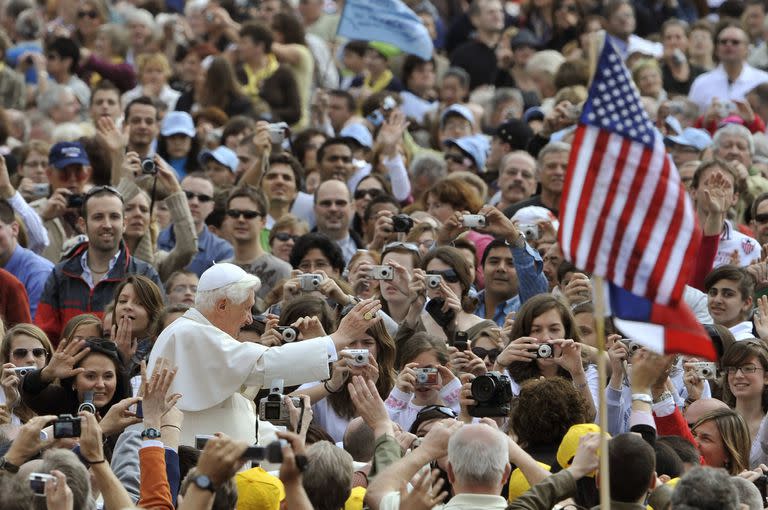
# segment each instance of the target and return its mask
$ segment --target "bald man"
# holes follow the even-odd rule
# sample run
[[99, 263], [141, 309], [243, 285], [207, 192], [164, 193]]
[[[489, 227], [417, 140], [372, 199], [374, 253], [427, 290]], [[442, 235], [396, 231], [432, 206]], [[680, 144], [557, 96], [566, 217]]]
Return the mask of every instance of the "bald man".
[[701, 399], [694, 402], [687, 407], [684, 413], [684, 417], [691, 428], [699, 419], [703, 415], [712, 411], [723, 408], [728, 409], [728, 405], [720, 400], [712, 398], [707, 399]]

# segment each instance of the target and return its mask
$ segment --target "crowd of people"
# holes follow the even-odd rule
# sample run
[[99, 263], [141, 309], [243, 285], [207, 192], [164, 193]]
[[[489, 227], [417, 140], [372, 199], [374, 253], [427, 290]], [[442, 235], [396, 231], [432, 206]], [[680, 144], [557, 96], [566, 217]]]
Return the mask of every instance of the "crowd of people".
[[[391, 44], [339, 36], [343, 0], [0, 1], [0, 509], [160, 509], [549, 509], [599, 506], [599, 457], [609, 457], [610, 509], [762, 509], [768, 507], [768, 7], [763, 0], [523, 0], [404, 0], [433, 38], [434, 55], [427, 61]], [[711, 337], [718, 361], [653, 353], [606, 321], [606, 350], [598, 349], [595, 289], [591, 276], [565, 259], [558, 243], [558, 211], [580, 121], [599, 44], [614, 44], [690, 197], [703, 233], [682, 298]], [[630, 123], [640, 108], [614, 90], [615, 101], [590, 114]], [[608, 365], [608, 381], [598, 378], [597, 362]], [[608, 451], [600, 451], [601, 434], [609, 436]]]

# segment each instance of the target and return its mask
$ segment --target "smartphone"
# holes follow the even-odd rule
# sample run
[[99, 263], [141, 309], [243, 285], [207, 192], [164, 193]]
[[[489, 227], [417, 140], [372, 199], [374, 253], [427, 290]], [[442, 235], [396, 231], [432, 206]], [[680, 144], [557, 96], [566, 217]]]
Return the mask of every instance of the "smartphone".
[[468, 349], [468, 336], [466, 331], [457, 331], [455, 334], [451, 345], [459, 350], [457, 351], [463, 352]]

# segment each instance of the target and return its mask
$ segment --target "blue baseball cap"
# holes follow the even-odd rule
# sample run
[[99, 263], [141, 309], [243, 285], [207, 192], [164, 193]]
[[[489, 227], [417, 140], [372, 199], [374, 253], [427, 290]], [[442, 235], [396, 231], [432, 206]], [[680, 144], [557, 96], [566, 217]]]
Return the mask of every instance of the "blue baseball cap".
[[160, 134], [163, 136], [171, 136], [179, 134], [183, 134], [191, 138], [195, 137], [196, 133], [193, 119], [189, 113], [181, 111], [173, 111], [166, 114], [161, 125]]
[[447, 108], [443, 111], [440, 117], [440, 127], [442, 128], [446, 121], [449, 116], [458, 116], [463, 118], [469, 122], [474, 126], [474, 116], [469, 108], [461, 104], [455, 103]]
[[669, 136], [665, 137], [665, 142], [694, 148], [699, 151], [703, 151], [712, 144], [712, 139], [708, 133], [705, 130], [689, 127], [682, 130], [682, 133], [676, 136]]
[[205, 151], [199, 155], [199, 160], [201, 164], [203, 164], [212, 159], [218, 163], [227, 167], [235, 174], [239, 162], [236, 153], [227, 147], [222, 145], [211, 151]]
[[339, 133], [340, 138], [345, 138], [363, 147], [370, 149], [373, 145], [373, 138], [371, 133], [362, 123], [349, 123]]
[[535, 106], [527, 109], [523, 115], [523, 119], [525, 123], [529, 123], [533, 120], [543, 120], [545, 117], [545, 113], [543, 109], [539, 106]]
[[49, 162], [55, 169], [62, 169], [69, 165], [76, 164], [87, 166], [90, 162], [84, 147], [81, 142], [59, 142], [52, 147], [49, 153]]
[[490, 147], [489, 139], [486, 135], [479, 134], [455, 139], [450, 139], [445, 141], [445, 145], [455, 145], [473, 160], [479, 172], [485, 172], [485, 164]]

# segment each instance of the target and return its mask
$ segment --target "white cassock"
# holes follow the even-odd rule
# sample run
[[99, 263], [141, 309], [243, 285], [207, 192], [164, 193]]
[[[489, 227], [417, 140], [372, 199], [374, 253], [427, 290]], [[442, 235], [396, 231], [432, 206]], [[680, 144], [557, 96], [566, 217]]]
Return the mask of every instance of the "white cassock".
[[274, 379], [283, 379], [285, 387], [326, 379], [329, 375], [329, 362], [337, 359], [335, 347], [329, 336], [268, 348], [260, 344], [238, 341], [212, 324], [197, 310], [191, 308], [161, 333], [151, 351], [147, 371], [150, 375], [158, 358], [166, 358], [179, 369], [169, 392], [183, 394], [177, 405], [184, 415], [180, 444], [194, 446], [195, 435], [222, 432], [229, 436], [252, 444], [256, 443], [256, 426], [257, 410], [252, 398], [260, 388], [271, 384]]

